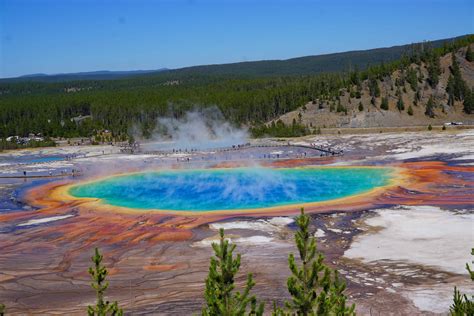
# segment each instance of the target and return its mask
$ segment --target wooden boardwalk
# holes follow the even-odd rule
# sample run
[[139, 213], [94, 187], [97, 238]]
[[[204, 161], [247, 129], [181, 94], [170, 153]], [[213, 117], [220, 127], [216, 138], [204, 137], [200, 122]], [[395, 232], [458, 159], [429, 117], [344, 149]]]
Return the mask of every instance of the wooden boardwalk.
[[[283, 148], [294, 147], [318, 151], [327, 154], [325, 155], [338, 156], [343, 155], [343, 150], [337, 151], [333, 150], [330, 148], [325, 148], [316, 146], [312, 146], [300, 144], [273, 144], [263, 145], [265, 144], [257, 145], [249, 145], [242, 145], [231, 147], [224, 147], [212, 149], [217, 152], [228, 152], [254, 148]], [[148, 151], [140, 153], [142, 154], [151, 155], [166, 154], [177, 153], [181, 153], [192, 154], [198, 151], [168, 150], [157, 150], [155, 151]]]

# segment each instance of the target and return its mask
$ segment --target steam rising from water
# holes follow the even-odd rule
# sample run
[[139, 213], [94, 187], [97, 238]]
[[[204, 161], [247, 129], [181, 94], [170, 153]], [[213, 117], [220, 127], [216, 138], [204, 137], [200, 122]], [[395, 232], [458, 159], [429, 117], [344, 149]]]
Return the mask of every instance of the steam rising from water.
[[243, 144], [248, 141], [248, 133], [247, 129], [234, 126], [225, 120], [222, 114], [218, 108], [214, 106], [209, 108], [187, 112], [183, 117], [178, 119], [172, 118], [161, 118], [157, 120], [157, 125], [151, 138], [151, 142], [147, 142], [141, 146], [148, 150], [192, 149], [209, 149], [223, 147], [229, 147], [233, 145]]
[[354, 167], [341, 169], [331, 168], [305, 168], [283, 169], [261, 168], [205, 169], [172, 170], [154, 171], [124, 175], [73, 186], [69, 192], [74, 196], [80, 198], [99, 198], [107, 204], [138, 209], [151, 209], [193, 211], [205, 211], [260, 208], [313, 202], [330, 200], [364, 192], [380, 186], [386, 185], [391, 177], [391, 168], [360, 168]]

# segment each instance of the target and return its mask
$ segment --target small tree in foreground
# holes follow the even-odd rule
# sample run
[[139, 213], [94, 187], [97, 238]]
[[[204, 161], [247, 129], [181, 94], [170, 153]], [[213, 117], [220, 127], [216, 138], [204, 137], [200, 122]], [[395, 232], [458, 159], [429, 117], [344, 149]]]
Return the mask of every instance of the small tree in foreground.
[[[455, 286], [454, 291], [453, 304], [450, 308], [450, 314], [454, 316], [470, 316], [474, 315], [474, 299], [472, 296], [470, 300], [466, 294], [461, 294], [459, 290]], [[471, 280], [474, 281], [474, 272], [466, 262], [466, 269], [468, 270]], [[474, 255], [474, 247], [471, 250], [471, 255]]]
[[316, 240], [309, 232], [309, 227], [310, 217], [304, 214], [304, 210], [301, 208], [301, 215], [297, 217], [296, 222], [298, 229], [295, 235], [295, 240], [302, 265], [298, 266], [294, 255], [290, 253], [288, 261], [292, 275], [288, 279], [287, 284], [288, 290], [292, 298], [291, 301], [286, 303], [287, 312], [275, 306], [274, 308], [273, 315], [300, 315], [304, 316], [311, 315], [355, 315], [355, 305], [348, 307], [346, 304], [347, 297], [343, 294], [346, 288], [344, 281], [340, 279], [337, 271], [333, 271], [323, 263], [324, 257], [316, 248]]
[[[237, 245], [231, 244], [224, 237], [224, 230], [220, 228], [220, 239], [219, 243], [213, 243], [212, 247], [216, 256], [210, 258], [209, 274], [206, 280], [205, 295], [206, 305], [202, 310], [202, 315], [217, 316], [229, 316], [256, 315], [262, 315], [264, 310], [264, 305], [262, 302], [257, 308], [257, 301], [255, 296], [250, 296], [250, 292], [255, 284], [252, 274], [248, 274], [246, 284], [243, 293], [238, 292], [234, 294], [234, 279], [240, 267], [241, 258], [239, 253], [234, 259], [233, 252]], [[250, 311], [247, 310], [250, 304]]]
[[102, 261], [103, 257], [99, 252], [98, 248], [95, 248], [95, 254], [91, 259], [95, 266], [89, 268], [89, 274], [91, 275], [93, 282], [91, 285], [96, 291], [97, 295], [97, 302], [95, 306], [88, 306], [88, 316], [105, 316], [107, 315], [118, 316], [124, 315], [122, 309], [118, 307], [118, 303], [116, 301], [112, 304], [108, 301], [104, 301], [104, 294], [109, 285], [109, 282], [105, 281], [108, 273], [107, 269], [102, 265]]
[[5, 305], [4, 304], [0, 304], [0, 316], [3, 316], [5, 312]]

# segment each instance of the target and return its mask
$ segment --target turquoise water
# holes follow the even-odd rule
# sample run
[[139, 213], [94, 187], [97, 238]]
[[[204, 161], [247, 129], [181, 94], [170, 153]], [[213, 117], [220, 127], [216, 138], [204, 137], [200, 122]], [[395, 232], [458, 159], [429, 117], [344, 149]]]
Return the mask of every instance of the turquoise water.
[[104, 203], [117, 206], [140, 209], [155, 209], [185, 211], [205, 211], [260, 208], [331, 200], [365, 192], [377, 187], [388, 184], [391, 177], [392, 169], [388, 168], [299, 168], [281, 169], [259, 168], [211, 169], [196, 170], [162, 171], [123, 175], [74, 186], [68, 192], [75, 197], [94, 198], [100, 198]]

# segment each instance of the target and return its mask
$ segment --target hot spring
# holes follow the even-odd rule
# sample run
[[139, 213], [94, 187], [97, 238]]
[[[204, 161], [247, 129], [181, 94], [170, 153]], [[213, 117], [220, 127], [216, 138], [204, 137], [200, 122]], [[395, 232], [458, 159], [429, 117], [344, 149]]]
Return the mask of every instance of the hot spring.
[[337, 168], [326, 167], [316, 168], [262, 168], [205, 169], [153, 171], [120, 175], [75, 185], [69, 188], [68, 194], [76, 198], [90, 198], [99, 199], [103, 204], [140, 210], [160, 210], [198, 212], [226, 210], [240, 210], [266, 208], [327, 201], [364, 193], [376, 188], [390, 184], [394, 168], [357, 167]]

